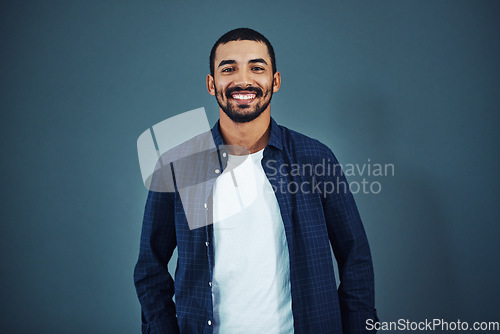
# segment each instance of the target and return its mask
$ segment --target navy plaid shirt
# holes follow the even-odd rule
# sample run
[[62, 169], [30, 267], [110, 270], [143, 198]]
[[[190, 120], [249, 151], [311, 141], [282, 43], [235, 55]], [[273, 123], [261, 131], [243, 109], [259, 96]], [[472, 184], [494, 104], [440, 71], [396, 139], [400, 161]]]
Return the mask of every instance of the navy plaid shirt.
[[[289, 250], [291, 291], [295, 333], [366, 333], [366, 319], [378, 321], [374, 305], [374, 276], [369, 246], [356, 205], [337, 160], [331, 150], [322, 143], [279, 125], [271, 118], [271, 135], [261, 163], [275, 192], [282, 216]], [[152, 186], [148, 194], [144, 216], [139, 255], [134, 274], [134, 280], [141, 307], [144, 333], [212, 333], [214, 323], [211, 285], [214, 262], [211, 193], [216, 178], [226, 166], [227, 158], [217, 122], [211, 132], [198, 136], [161, 156], [169, 162], [162, 170], [163, 191]], [[178, 250], [178, 262], [174, 281], [168, 272], [167, 265], [176, 246]], [[340, 285], [337, 291], [330, 245], [334, 252], [339, 268]], [[201, 153], [182, 162], [179, 158], [188, 147]], [[215, 148], [207, 144], [209, 134], [213, 137]], [[192, 172], [174, 173], [179, 170]], [[198, 188], [192, 184], [202, 184]], [[175, 305], [172, 299], [175, 293]]]

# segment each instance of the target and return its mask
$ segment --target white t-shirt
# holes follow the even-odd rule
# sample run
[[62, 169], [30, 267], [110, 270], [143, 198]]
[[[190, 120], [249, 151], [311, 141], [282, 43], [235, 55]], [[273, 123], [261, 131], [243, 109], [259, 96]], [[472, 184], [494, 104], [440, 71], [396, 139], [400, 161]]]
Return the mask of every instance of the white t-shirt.
[[214, 188], [214, 241], [215, 261], [212, 286], [214, 309], [214, 333], [223, 334], [272, 334], [276, 333], [285, 334], [293, 333], [293, 318], [291, 304], [289, 254], [283, 223], [277, 199], [261, 165], [264, 150], [245, 156], [229, 156], [227, 169], [217, 178]]

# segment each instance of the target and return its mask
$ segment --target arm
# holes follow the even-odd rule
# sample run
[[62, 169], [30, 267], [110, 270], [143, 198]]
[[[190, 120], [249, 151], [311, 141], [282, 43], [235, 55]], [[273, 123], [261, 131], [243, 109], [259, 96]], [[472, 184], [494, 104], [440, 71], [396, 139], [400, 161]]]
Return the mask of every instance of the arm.
[[[142, 307], [143, 333], [179, 333], [176, 315], [175, 305], [172, 299], [174, 292], [174, 282], [167, 268], [168, 263], [176, 246], [174, 211], [175, 192], [159, 192], [149, 191], [145, 209], [140, 245], [139, 257], [134, 272], [134, 281], [138, 297]], [[149, 332], [145, 331], [149, 327]]]
[[323, 204], [329, 237], [339, 267], [340, 285], [338, 289], [341, 309], [343, 329], [343, 333], [366, 333], [366, 319], [373, 319], [377, 321], [374, 298], [374, 277], [372, 261], [368, 241], [354, 199], [349, 189], [347, 182], [333, 153], [331, 153], [330, 160], [335, 162], [335, 175], [325, 178], [324, 182], [332, 182], [336, 186], [331, 194], [323, 194]]

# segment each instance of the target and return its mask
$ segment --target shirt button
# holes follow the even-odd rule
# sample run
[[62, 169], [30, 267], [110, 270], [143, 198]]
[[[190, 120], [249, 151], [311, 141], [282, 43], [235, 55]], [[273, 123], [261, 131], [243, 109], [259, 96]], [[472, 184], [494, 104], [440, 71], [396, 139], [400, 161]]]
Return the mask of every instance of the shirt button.
[[210, 285], [208, 286], [212, 286], [212, 283], [211, 282], [207, 283]]
[[208, 248], [209, 243], [207, 242], [205, 242], [205, 244]]
[[212, 324], [211, 320], [207, 320], [209, 321], [207, 322], [209, 326]]
[[225, 152], [223, 152], [222, 156], [225, 158], [227, 155], [227, 153]]
[[204, 208], [207, 209], [207, 203], [204, 203]]
[[220, 170], [219, 169], [215, 169], [215, 173], [218, 174], [220, 173]]

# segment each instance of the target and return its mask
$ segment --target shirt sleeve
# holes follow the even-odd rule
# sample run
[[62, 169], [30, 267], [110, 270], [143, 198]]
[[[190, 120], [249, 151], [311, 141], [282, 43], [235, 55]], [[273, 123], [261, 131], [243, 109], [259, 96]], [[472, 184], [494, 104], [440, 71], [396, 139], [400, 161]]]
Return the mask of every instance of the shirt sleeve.
[[367, 319], [378, 321], [376, 313], [374, 297], [374, 275], [371, 255], [368, 242], [356, 204], [340, 165], [331, 151], [330, 161], [334, 161], [335, 173], [324, 178], [323, 182], [330, 182], [333, 186], [328, 193], [323, 193], [323, 203], [329, 238], [339, 267], [340, 286], [338, 290], [341, 309], [343, 333], [348, 334], [375, 332], [366, 330]]
[[143, 322], [142, 327], [144, 333], [178, 333], [179, 331], [176, 315], [175, 305], [173, 301], [174, 291], [174, 282], [168, 271], [168, 263], [176, 246], [175, 224], [174, 215], [175, 193], [171, 192], [161, 192], [149, 191], [145, 208], [138, 261], [134, 271], [134, 281], [139, 301], [141, 305]]

